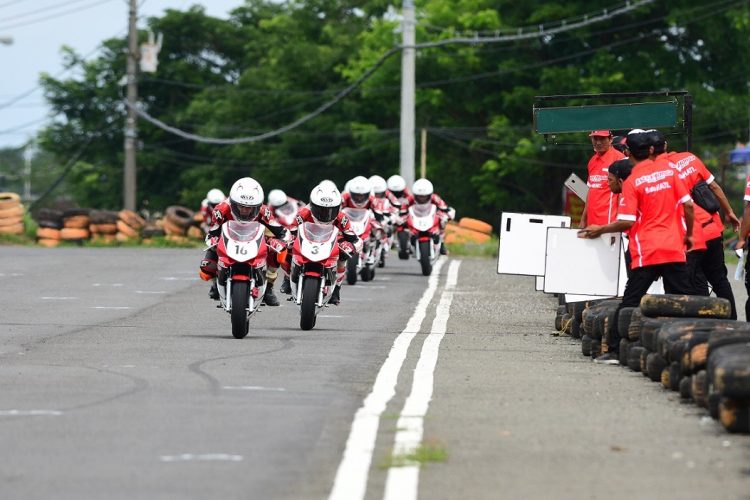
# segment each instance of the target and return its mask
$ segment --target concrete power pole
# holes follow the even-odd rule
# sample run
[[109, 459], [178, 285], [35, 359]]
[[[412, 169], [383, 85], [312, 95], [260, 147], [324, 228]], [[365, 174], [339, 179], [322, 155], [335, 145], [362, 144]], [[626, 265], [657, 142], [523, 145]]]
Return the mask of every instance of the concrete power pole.
[[137, 66], [139, 51], [137, 32], [137, 0], [129, 0], [129, 23], [127, 69], [127, 98], [129, 105], [127, 109], [127, 115], [125, 127], [124, 145], [123, 198], [124, 208], [130, 210], [136, 210], [136, 185], [137, 179], [136, 172], [137, 114], [134, 108], [137, 104], [138, 97], [137, 76]]
[[413, 0], [403, 0], [402, 42], [404, 47], [410, 47], [402, 49], [402, 76], [400, 136], [400, 174], [405, 180], [409, 188], [414, 181], [415, 171], [415, 48], [415, 14]]

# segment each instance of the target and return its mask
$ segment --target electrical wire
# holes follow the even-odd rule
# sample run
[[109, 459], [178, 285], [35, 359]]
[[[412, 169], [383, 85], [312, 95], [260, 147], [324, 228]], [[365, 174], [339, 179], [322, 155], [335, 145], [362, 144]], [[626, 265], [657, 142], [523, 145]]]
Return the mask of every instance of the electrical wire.
[[97, 1], [77, 8], [57, 13], [52, 15], [44, 16], [26, 21], [8, 25], [0, 25], [0, 29], [5, 30], [27, 26], [41, 22], [62, 17], [71, 14], [76, 13], [108, 3], [114, 0], [97, 0]]
[[0, 4], [0, 8], [3, 8], [23, 1], [25, 0], [11, 0]]
[[60, 185], [86, 150], [94, 138], [94, 135], [89, 135], [88, 137], [82, 145], [66, 163], [62, 174], [29, 206], [28, 211], [30, 212], [45, 198]]
[[61, 3], [55, 4], [34, 10], [23, 13], [17, 14], [7, 17], [0, 19], [0, 22], [4, 22], [11, 21], [22, 18], [32, 16], [36, 14], [43, 13], [49, 13], [49, 11], [69, 6], [73, 4], [82, 2], [87, 0], [68, 0]]

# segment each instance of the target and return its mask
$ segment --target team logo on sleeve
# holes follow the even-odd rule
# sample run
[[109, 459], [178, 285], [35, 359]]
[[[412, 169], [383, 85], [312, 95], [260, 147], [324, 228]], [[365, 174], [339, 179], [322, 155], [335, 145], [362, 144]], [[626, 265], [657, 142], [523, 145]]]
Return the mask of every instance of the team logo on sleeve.
[[221, 211], [218, 209], [217, 209], [213, 211], [213, 215], [214, 219], [218, 221], [223, 220], [223, 217]]

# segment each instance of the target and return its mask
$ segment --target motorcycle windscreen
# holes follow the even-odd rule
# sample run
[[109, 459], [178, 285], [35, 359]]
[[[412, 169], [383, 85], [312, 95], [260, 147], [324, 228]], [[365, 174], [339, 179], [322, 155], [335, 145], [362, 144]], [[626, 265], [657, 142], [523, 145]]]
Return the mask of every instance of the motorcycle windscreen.
[[537, 276], [545, 276], [545, 252], [548, 227], [566, 228], [570, 227], [571, 219], [567, 216], [557, 216], [511, 213], [503, 213], [501, 217], [500, 239], [498, 257], [498, 274], [503, 274]]
[[593, 239], [578, 238], [576, 229], [560, 228], [549, 228], [546, 247], [544, 292], [569, 294], [603, 296], [614, 296], [618, 295], [621, 267], [621, 234], [606, 234], [601, 237]]
[[228, 235], [232, 240], [242, 242], [253, 241], [258, 238], [258, 233], [264, 230], [265, 226], [257, 222], [245, 222], [232, 220], [227, 223], [227, 231]]
[[364, 223], [367, 219], [369, 215], [369, 210], [365, 209], [346, 208], [342, 211], [349, 217], [350, 221], [355, 222]]
[[431, 203], [427, 203], [423, 204], [416, 204], [412, 205], [409, 209], [415, 217], [430, 217], [434, 216], [436, 209], [435, 205]]
[[302, 229], [305, 239], [312, 242], [320, 243], [329, 241], [331, 239], [336, 228], [332, 224], [326, 225], [307, 222], [303, 224]]

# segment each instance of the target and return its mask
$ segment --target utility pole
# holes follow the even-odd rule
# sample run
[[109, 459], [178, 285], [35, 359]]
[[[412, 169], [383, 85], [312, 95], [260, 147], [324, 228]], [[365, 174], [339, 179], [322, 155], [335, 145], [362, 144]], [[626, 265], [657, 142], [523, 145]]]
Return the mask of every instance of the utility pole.
[[139, 52], [137, 33], [137, 0], [129, 0], [129, 19], [127, 65], [127, 99], [128, 103], [124, 139], [123, 201], [125, 210], [136, 210], [136, 174], [137, 114], [135, 110], [138, 98], [137, 75], [137, 67]]
[[420, 178], [426, 178], [426, 166], [427, 144], [427, 132], [426, 128], [421, 128], [421, 151], [420, 172]]
[[408, 187], [414, 182], [415, 168], [415, 48], [415, 13], [413, 0], [403, 0], [402, 43], [404, 47], [402, 51], [402, 72], [400, 138], [400, 174], [405, 180]]
[[31, 163], [34, 155], [33, 150], [33, 143], [29, 143], [24, 150], [23, 156], [25, 161], [24, 182], [24, 191], [23, 200], [27, 203], [31, 203]]

